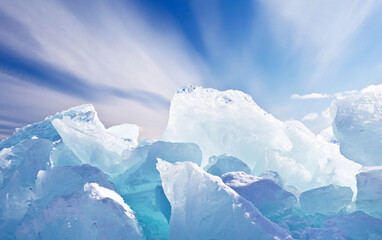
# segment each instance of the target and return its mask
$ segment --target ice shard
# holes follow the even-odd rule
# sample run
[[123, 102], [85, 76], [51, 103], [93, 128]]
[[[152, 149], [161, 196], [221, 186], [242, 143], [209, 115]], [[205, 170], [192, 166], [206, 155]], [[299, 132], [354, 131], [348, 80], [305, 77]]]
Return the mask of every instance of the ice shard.
[[195, 164], [188, 162], [178, 162], [174, 164], [159, 160], [157, 166], [161, 176], [164, 191], [171, 205], [171, 213], [169, 235], [169, 239], [292, 239], [288, 233], [265, 217], [251, 204], [222, 182], [219, 177], [207, 173]]

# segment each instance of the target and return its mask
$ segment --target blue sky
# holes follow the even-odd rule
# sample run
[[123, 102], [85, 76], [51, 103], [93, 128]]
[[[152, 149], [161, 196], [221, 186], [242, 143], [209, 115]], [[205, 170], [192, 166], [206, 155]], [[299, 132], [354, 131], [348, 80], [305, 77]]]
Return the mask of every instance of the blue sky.
[[336, 93], [365, 87], [371, 84], [380, 84], [382, 73], [382, 24], [381, 5], [379, 1], [357, 0], [286, 1], [266, 0], [252, 1], [152, 0], [112, 1], [91, 0], [76, 1], [38, 0], [32, 2], [19, 0], [2, 0], [0, 6], [0, 136], [4, 138], [16, 128], [39, 120], [58, 111], [83, 103], [93, 103], [106, 126], [124, 123], [135, 123], [141, 126], [142, 135], [159, 137], [167, 122], [169, 104], [175, 91], [185, 85], [198, 85], [220, 89], [238, 89], [250, 94], [260, 106], [280, 119], [293, 119], [302, 120], [316, 132], [321, 126], [309, 113], [320, 115], [329, 105]]

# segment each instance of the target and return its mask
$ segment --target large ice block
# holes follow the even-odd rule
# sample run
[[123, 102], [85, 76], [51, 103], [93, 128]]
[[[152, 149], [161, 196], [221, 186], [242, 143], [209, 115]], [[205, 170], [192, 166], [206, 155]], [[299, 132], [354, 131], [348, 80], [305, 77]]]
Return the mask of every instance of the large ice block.
[[40, 122], [26, 126], [16, 130], [12, 136], [0, 142], [0, 149], [7, 148], [15, 145], [25, 139], [29, 139], [33, 137], [46, 139], [52, 142], [63, 141], [64, 145], [57, 145], [58, 150], [53, 154], [53, 158], [58, 165], [91, 164], [100, 168], [104, 171], [111, 174], [117, 174], [123, 172], [131, 165], [122, 158], [129, 154], [131, 149], [137, 146], [137, 140], [139, 133], [139, 129], [136, 125], [128, 124], [123, 124], [106, 129], [100, 121], [94, 108], [90, 103], [85, 105], [77, 106], [51, 116]]
[[169, 235], [169, 239], [278, 239], [291, 239], [291, 237], [281, 228], [263, 216], [251, 203], [247, 201], [226, 185], [222, 181], [219, 177], [207, 173], [195, 164], [188, 162], [178, 162], [174, 164], [159, 160], [157, 166], [161, 176], [164, 191], [171, 205], [171, 213]]
[[[142, 148], [141, 153], [148, 151], [146, 159], [132, 167], [122, 174], [112, 179], [117, 190], [136, 213], [138, 218], [145, 233], [148, 238], [161, 239], [167, 239], [168, 229], [168, 216], [170, 211], [168, 206], [169, 204], [167, 199], [163, 192], [161, 185], [162, 185], [159, 173], [156, 168], [157, 158], [165, 159], [173, 163], [183, 161], [188, 161], [200, 164], [202, 159], [202, 154], [199, 147], [195, 144], [191, 143], [174, 143], [158, 141], [157, 142], [144, 144], [136, 149]], [[142, 157], [145, 155], [141, 154]]]
[[113, 185], [109, 182], [108, 177], [98, 169], [87, 165], [49, 168], [49, 153], [52, 147], [51, 143], [44, 139], [23, 140], [7, 154], [1, 154], [2, 156], [7, 155], [6, 160], [10, 161], [8, 166], [10, 174], [5, 178], [4, 185], [0, 192], [1, 209], [0, 238], [5, 239], [55, 239], [59, 237], [63, 239], [106, 238], [111, 237], [117, 239], [123, 238], [144, 239], [134, 214], [118, 194], [112, 191]]
[[50, 141], [43, 139], [25, 139], [15, 146], [11, 148], [5, 148], [0, 151], [0, 174], [1, 178], [0, 191], [0, 239], [4, 239], [13, 238], [14, 232], [17, 225], [28, 209], [30, 202], [36, 199], [37, 197], [35, 193], [35, 180], [39, 171], [50, 167], [50, 161], [49, 157], [52, 146]]
[[280, 214], [290, 209], [297, 203], [297, 199], [293, 194], [289, 192], [284, 190], [279, 184], [270, 179], [266, 179], [249, 175], [242, 172], [232, 172], [221, 175], [221, 178], [225, 184], [233, 189], [239, 194], [247, 200], [251, 202], [262, 214], [268, 217], [275, 216]]
[[351, 188], [334, 185], [329, 185], [323, 187], [312, 189], [301, 193], [299, 200], [302, 210], [309, 214], [319, 213], [324, 214], [336, 214], [340, 210], [347, 207], [351, 203], [353, 195]]
[[34, 191], [37, 199], [39, 199], [37, 203], [32, 203], [32, 209], [29, 210], [38, 209], [44, 207], [50, 203], [56, 196], [61, 196], [69, 195], [76, 191], [81, 189], [85, 183], [90, 182], [97, 183], [99, 186], [114, 190], [114, 186], [109, 180], [107, 175], [97, 168], [93, 167], [89, 165], [83, 165], [79, 166], [72, 166], [56, 167], [45, 170], [40, 170], [36, 177]]
[[35, 214], [27, 217], [21, 222], [17, 230], [16, 235], [16, 239], [119, 239], [145, 239], [134, 213], [118, 194], [111, 190], [100, 186], [96, 183], [85, 183], [82, 189], [75, 192], [69, 195], [58, 196], [48, 205]]
[[[40, 122], [28, 125], [22, 128], [18, 128], [11, 137], [5, 139], [0, 142], [0, 150], [4, 148], [8, 148], [14, 146], [20, 142], [25, 139], [29, 139], [33, 137], [36, 137], [49, 140], [53, 142], [59, 140], [61, 138], [55, 128], [52, 124], [51, 121], [55, 119], [61, 119], [65, 116], [66, 118], [70, 118], [76, 121], [81, 122], [88, 122], [93, 120], [96, 114], [93, 106], [89, 104], [75, 107], [69, 109], [51, 116]], [[98, 121], [93, 123], [98, 124]]]
[[358, 189], [356, 200], [356, 205], [357, 209], [361, 210], [369, 214], [382, 218], [382, 167], [368, 167], [370, 168], [365, 168], [356, 176], [357, 180], [357, 191]]
[[150, 145], [146, 145], [136, 148], [137, 153], [136, 154], [138, 158], [144, 158], [143, 160], [137, 161], [138, 163], [123, 173], [113, 178], [113, 181], [116, 185], [119, 192], [123, 194], [128, 194], [150, 190], [153, 190], [157, 185], [161, 185], [161, 180], [158, 172], [156, 168], [157, 158], [164, 159], [172, 163], [187, 161], [193, 162], [200, 165], [202, 158], [202, 154], [199, 147], [195, 144], [191, 143], [177, 143], [158, 141]]
[[333, 103], [332, 112], [334, 112], [333, 130], [337, 140], [339, 141], [341, 153], [346, 157], [357, 162], [367, 166], [382, 165], [382, 136], [382, 130], [381, 126], [382, 118], [382, 85], [375, 86], [370, 86], [362, 90], [338, 99]]
[[[69, 115], [64, 112], [62, 118], [56, 118], [52, 119], [52, 124], [59, 134], [64, 144], [80, 159], [83, 164], [90, 164], [99, 168], [109, 174], [117, 174], [121, 173], [127, 169], [126, 165], [122, 163], [122, 157], [124, 152], [132, 150], [136, 145], [136, 132], [130, 133], [130, 126], [122, 125], [106, 130], [104, 126], [100, 121], [92, 105], [84, 105], [77, 108], [83, 108], [87, 110], [82, 118], [80, 115]], [[122, 130], [118, 135], [116, 132], [117, 130]], [[131, 128], [136, 130], [136, 126]], [[130, 140], [129, 134], [132, 134]]]
[[284, 180], [286, 185], [291, 185], [297, 187], [302, 191], [321, 186], [332, 184], [351, 187], [355, 190], [356, 182], [354, 177], [361, 165], [349, 160], [340, 154], [338, 146], [314, 135], [308, 128], [298, 121], [290, 121], [282, 122], [260, 108], [249, 95], [242, 92], [233, 90], [221, 91], [199, 87], [188, 87], [178, 91], [173, 98], [171, 104], [168, 124], [162, 138], [164, 140], [178, 142], [193, 142], [199, 145], [203, 153], [202, 167], [207, 166], [209, 156], [225, 154], [236, 157], [249, 166], [253, 174], [258, 175], [265, 171], [269, 170], [278, 172]]

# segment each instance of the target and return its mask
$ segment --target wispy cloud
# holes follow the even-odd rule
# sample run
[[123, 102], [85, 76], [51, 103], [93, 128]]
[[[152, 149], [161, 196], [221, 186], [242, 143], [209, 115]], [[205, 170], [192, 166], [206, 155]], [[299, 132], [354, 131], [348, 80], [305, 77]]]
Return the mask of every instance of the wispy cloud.
[[302, 95], [296, 94], [294, 94], [290, 96], [290, 99], [299, 100], [316, 99], [321, 99], [330, 98], [331, 96], [332, 95], [317, 93], [311, 93], [309, 94]]
[[305, 57], [305, 61], [311, 65], [305, 65], [305, 69], [311, 67], [314, 71], [310, 79], [314, 81], [318, 80], [328, 69], [342, 55], [357, 32], [370, 14], [380, 2], [373, 0], [357, 0], [343, 1], [339, 0], [307, 1], [294, 0], [290, 1], [264, 0], [261, 1], [266, 8], [274, 31], [279, 41], [285, 44], [290, 44], [289, 40], [292, 41], [291, 47], [300, 54]]
[[[7, 75], [22, 81], [30, 81], [29, 85], [37, 92], [28, 92], [29, 96], [58, 92], [63, 95], [77, 100], [72, 103], [93, 101], [101, 107], [100, 119], [106, 119], [111, 124], [127, 121], [136, 123], [155, 136], [159, 136], [166, 123], [169, 102], [176, 89], [184, 85], [201, 83], [200, 69], [204, 67], [198, 56], [192, 51], [176, 28], [170, 23], [159, 29], [147, 23], [141, 13], [130, 4], [122, 1], [86, 1], [82, 2], [53, 0], [53, 1], [38, 0], [25, 6], [25, 1], [17, 0], [5, 0], [0, 2], [0, 14], [3, 21], [0, 28], [0, 48], [11, 51], [13, 56], [18, 56], [18, 64], [22, 58], [22, 66], [9, 65], [0, 69], [3, 79]], [[12, 85], [13, 92], [22, 92], [25, 84]], [[17, 94], [7, 96], [9, 102], [17, 102]], [[34, 107], [45, 107], [49, 103], [41, 101]], [[29, 63], [39, 65], [38, 67], [25, 65]], [[113, 114], [113, 119], [103, 113]], [[26, 73], [17, 73], [18, 68]], [[57, 107], [50, 107], [52, 111]], [[62, 102], [59, 100], [52, 103]], [[12, 67], [16, 68], [13, 72]]]
[[310, 121], [315, 120], [319, 117], [317, 113], [310, 113], [306, 115], [302, 118], [302, 121]]

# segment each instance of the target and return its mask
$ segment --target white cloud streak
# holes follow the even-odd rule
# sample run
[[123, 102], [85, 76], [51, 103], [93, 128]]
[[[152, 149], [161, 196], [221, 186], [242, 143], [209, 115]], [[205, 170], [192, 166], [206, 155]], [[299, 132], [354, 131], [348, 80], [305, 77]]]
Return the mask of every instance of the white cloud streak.
[[41, 49], [27, 48], [22, 42], [13, 47], [17, 49], [23, 49], [28, 56], [45, 61], [77, 76], [93, 84], [103, 84], [124, 89], [134, 88], [152, 91], [168, 98], [178, 87], [188, 83], [198, 83], [200, 79], [197, 68], [193, 63], [191, 56], [180, 37], [174, 29], [165, 29], [160, 32], [150, 27], [143, 19], [130, 9], [125, 6], [113, 6], [100, 1], [95, 1], [94, 6], [88, 9], [95, 15], [95, 19], [80, 18], [72, 13], [58, 1], [36, 1], [25, 7], [25, 1], [12, 0], [10, 1], [4, 0], [0, 6], [5, 11], [24, 25], [39, 45]]
[[[19, 38], [16, 31], [0, 27], [0, 42], [21, 55], [25, 58], [48, 65], [73, 75], [91, 86], [98, 86], [102, 85], [115, 88], [124, 91], [138, 91], [143, 90], [169, 100], [177, 89], [185, 85], [201, 83], [200, 70], [204, 65], [186, 43], [181, 34], [169, 23], [166, 28], [157, 29], [147, 23], [140, 13], [132, 6], [127, 6], [117, 1], [89, 1], [85, 13], [78, 14], [74, 10], [69, 8], [60, 1], [52, 1], [38, 0], [28, 3], [20, 0], [5, 0], [0, 2], [0, 9], [21, 25], [24, 33], [28, 33], [31, 39], [15, 40]], [[145, 106], [134, 101], [116, 97], [98, 104], [101, 109], [100, 118], [105, 120], [111, 125], [126, 121], [136, 123], [146, 130], [144, 135], [158, 137], [166, 124], [168, 110], [159, 110], [152, 106]], [[36, 101], [34, 107], [40, 108], [46, 107], [55, 112], [60, 105], [54, 105], [62, 100], [48, 102]], [[30, 84], [36, 92], [28, 91], [28, 96], [50, 94], [56, 91], [46, 89]], [[12, 84], [13, 92], [22, 92], [26, 85], [22, 83], [18, 86]], [[18, 94], [9, 95], [8, 101], [16, 105]], [[79, 100], [67, 101], [66, 106], [84, 101]], [[75, 99], [65, 94], [65, 99]], [[14, 114], [21, 115], [22, 110]], [[102, 113], [111, 114], [112, 118]], [[28, 108], [26, 103], [23, 108]]]
[[310, 113], [306, 115], [302, 118], [302, 121], [310, 121], [315, 120], [319, 117], [317, 113]]
[[291, 49], [302, 51], [308, 61], [315, 69], [313, 76], [311, 76], [312, 82], [320, 78], [328, 69], [344, 52], [363, 23], [380, 2], [373, 0], [351, 0], [347, 1], [341, 0], [316, 0], [308, 1], [294, 0], [288, 1], [266, 0], [261, 0], [267, 11], [272, 27], [277, 37], [278, 41], [290, 45], [288, 40], [292, 40]]
[[301, 100], [316, 99], [320, 99], [331, 98], [331, 95], [318, 93], [309, 93], [311, 94], [300, 95], [298, 94], [294, 94], [290, 96], [290, 99], [297, 100]]

